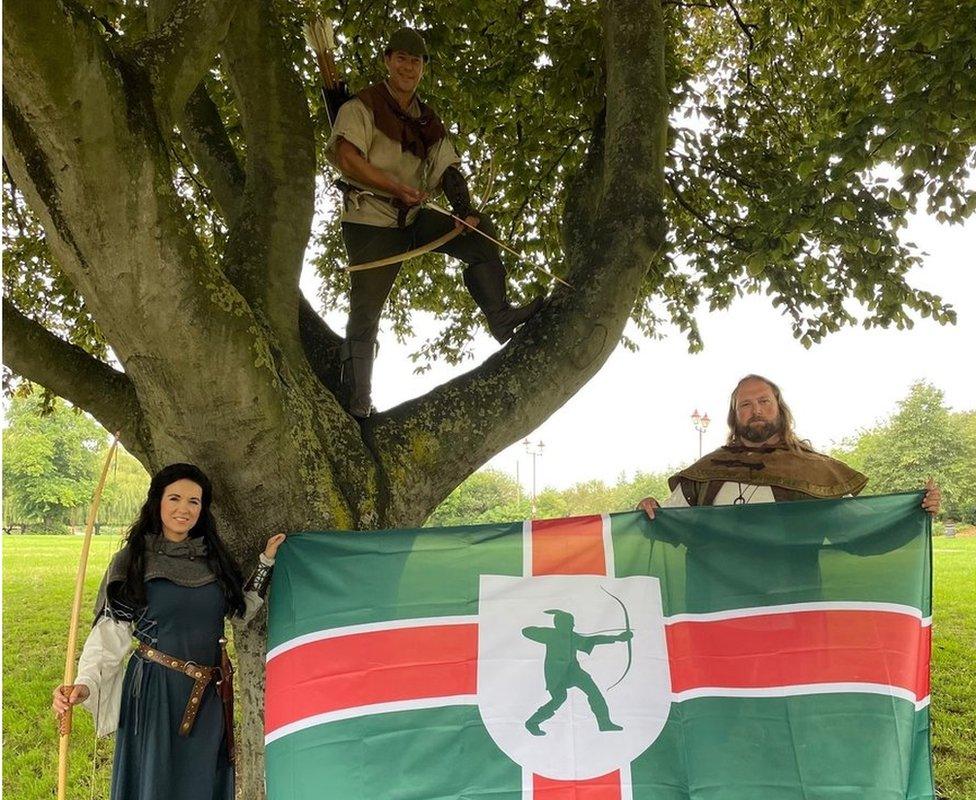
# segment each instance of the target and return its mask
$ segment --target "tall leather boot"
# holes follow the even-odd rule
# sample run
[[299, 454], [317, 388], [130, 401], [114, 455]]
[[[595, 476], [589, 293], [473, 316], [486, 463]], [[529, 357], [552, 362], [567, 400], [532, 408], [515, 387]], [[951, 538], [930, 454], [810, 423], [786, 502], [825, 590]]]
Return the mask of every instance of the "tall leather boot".
[[340, 348], [341, 368], [341, 381], [346, 408], [353, 417], [366, 418], [375, 410], [371, 403], [371, 379], [373, 363], [376, 352], [376, 342], [367, 340], [344, 340]]
[[504, 266], [498, 259], [471, 265], [463, 271], [464, 282], [470, 294], [487, 318], [489, 331], [499, 343], [506, 343], [513, 335], [516, 327], [524, 323], [540, 310], [544, 299], [540, 296], [520, 307], [512, 306], [507, 297]]

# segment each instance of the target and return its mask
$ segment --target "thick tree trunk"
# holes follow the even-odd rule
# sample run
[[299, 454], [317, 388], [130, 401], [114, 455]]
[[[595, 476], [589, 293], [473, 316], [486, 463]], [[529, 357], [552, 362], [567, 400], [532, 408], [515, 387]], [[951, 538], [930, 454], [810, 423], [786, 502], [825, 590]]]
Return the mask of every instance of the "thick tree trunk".
[[[641, 0], [609, 0], [602, 7], [606, 58], [606, 108], [596, 126], [584, 167], [570, 183], [563, 228], [573, 290], [556, 290], [543, 312], [486, 363], [427, 394], [359, 424], [343, 411], [332, 392], [336, 337], [300, 298], [298, 281], [314, 203], [314, 135], [302, 87], [289, 62], [290, 34], [271, 1], [173, 0], [145, 42], [118, 48], [85, 9], [53, 0], [9, 0], [4, 18], [4, 161], [44, 227], [58, 266], [77, 289], [121, 363], [120, 372], [53, 335], [5, 300], [4, 358], [10, 366], [90, 411], [153, 471], [172, 461], [195, 461], [213, 478], [220, 531], [247, 572], [271, 532], [417, 526], [464, 478], [495, 454], [539, 425], [597, 372], [616, 345], [664, 235], [662, 203], [667, 100], [663, 67], [663, 27], [659, 5]], [[263, 798], [263, 732], [264, 617], [237, 630], [240, 797]], [[167, 144], [177, 127], [226, 219], [228, 245], [219, 259], [188, 223]], [[219, 51], [240, 111], [248, 158], [240, 158], [200, 82]]]
[[263, 711], [266, 623], [266, 614], [262, 613], [248, 625], [235, 627], [234, 640], [237, 658], [235, 682], [235, 700], [240, 709], [238, 716], [240, 723], [237, 729], [237, 763], [236, 768], [238, 797], [259, 800], [265, 797], [264, 766], [264, 734]]

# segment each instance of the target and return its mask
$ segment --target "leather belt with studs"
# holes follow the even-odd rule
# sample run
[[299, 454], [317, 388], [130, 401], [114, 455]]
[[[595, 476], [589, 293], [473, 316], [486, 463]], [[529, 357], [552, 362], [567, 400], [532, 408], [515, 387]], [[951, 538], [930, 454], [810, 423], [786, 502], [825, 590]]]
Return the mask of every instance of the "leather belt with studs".
[[202, 699], [205, 689], [220, 671], [218, 668], [199, 665], [192, 661], [186, 661], [169, 655], [149, 646], [141, 642], [136, 648], [136, 652], [140, 657], [186, 675], [191, 678], [194, 682], [180, 725], [178, 732], [180, 736], [188, 736], [192, 730]]

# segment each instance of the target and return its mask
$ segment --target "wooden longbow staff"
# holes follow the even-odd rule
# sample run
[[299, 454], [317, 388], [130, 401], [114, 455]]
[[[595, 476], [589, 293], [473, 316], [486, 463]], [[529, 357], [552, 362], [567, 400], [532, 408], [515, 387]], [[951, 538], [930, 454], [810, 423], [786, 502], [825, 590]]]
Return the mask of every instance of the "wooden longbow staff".
[[461, 232], [461, 228], [454, 228], [445, 234], [419, 247], [387, 257], [359, 264], [343, 267], [348, 272], [354, 272], [376, 268], [408, 260], [430, 252], [457, 237]]
[[514, 255], [521, 261], [535, 270], [544, 274], [570, 289], [574, 288], [570, 283], [536, 264], [510, 246], [481, 230], [467, 221], [445, 209], [432, 201], [426, 200], [424, 206], [450, 218], [456, 222], [495, 244], [501, 248]]
[[[68, 687], [73, 684], [75, 677], [75, 661], [81, 605], [87, 564], [92, 536], [99, 506], [113, 456], [117, 449], [120, 434], [116, 431], [101, 472], [100, 478], [95, 490], [86, 523], [84, 539], [77, 572], [72, 611], [70, 620], [65, 664], [62, 685]], [[69, 707], [60, 719], [59, 732], [59, 754], [57, 800], [65, 800], [67, 787], [68, 753], [73, 708]]]
[[[348, 273], [376, 268], [403, 261], [428, 253], [456, 237], [463, 229], [468, 229], [490, 241], [515, 256], [533, 269], [551, 278], [570, 289], [574, 288], [570, 283], [535, 263], [511, 247], [428, 199], [421, 205], [456, 221], [460, 227], [456, 227], [434, 240], [414, 249], [376, 260], [348, 266], [344, 268]], [[366, 195], [373, 194], [369, 190], [363, 190], [358, 193]]]

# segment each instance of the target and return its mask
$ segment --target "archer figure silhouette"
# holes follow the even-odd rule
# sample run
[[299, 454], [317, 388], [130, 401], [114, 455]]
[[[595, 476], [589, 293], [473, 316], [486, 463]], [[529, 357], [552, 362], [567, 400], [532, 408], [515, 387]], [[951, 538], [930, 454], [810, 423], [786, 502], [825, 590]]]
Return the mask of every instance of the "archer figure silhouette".
[[567, 698], [569, 689], [575, 687], [584, 693], [601, 731], [618, 731], [623, 729], [610, 719], [607, 703], [592, 677], [580, 666], [577, 656], [578, 652], [590, 653], [595, 646], [629, 641], [633, 635], [630, 629], [615, 635], [583, 635], [574, 630], [575, 620], [571, 613], [557, 609], [548, 609], [545, 613], [553, 615], [553, 627], [530, 626], [523, 629], [522, 635], [546, 646], [544, 666], [545, 684], [551, 698], [536, 711], [525, 723], [525, 727], [532, 735], [542, 736], [547, 733], [541, 729], [540, 724], [551, 718]]

